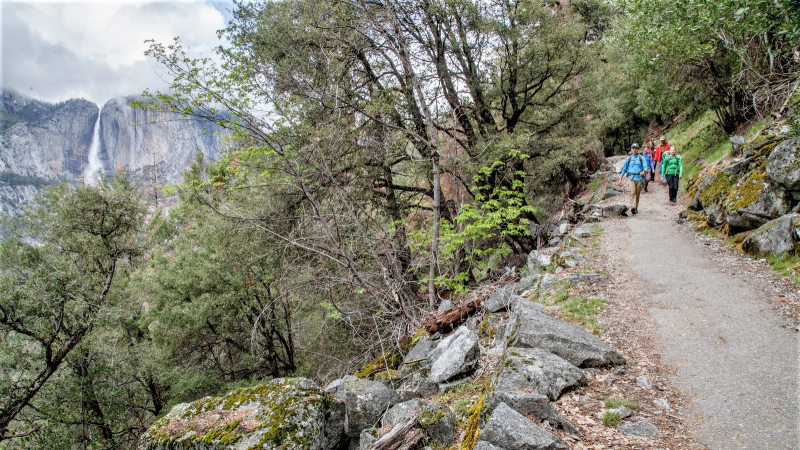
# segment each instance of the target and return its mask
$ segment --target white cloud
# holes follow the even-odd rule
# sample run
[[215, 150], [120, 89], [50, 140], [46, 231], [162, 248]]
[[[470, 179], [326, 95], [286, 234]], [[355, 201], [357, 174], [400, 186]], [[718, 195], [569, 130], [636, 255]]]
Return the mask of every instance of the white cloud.
[[232, 8], [232, 4], [195, 1], [160, 1], [156, 2], [124, 1], [80, 3], [30, 1], [26, 2], [2, 2], [2, 86], [50, 102], [75, 97], [83, 97], [100, 104], [113, 97], [140, 93], [145, 88], [164, 89], [166, 85], [153, 61], [143, 55], [148, 46], [143, 41], [150, 39], [169, 44], [175, 36], [180, 36], [185, 46], [191, 49], [193, 56], [212, 56], [212, 50], [220, 44], [215, 32], [227, 25], [224, 10]]

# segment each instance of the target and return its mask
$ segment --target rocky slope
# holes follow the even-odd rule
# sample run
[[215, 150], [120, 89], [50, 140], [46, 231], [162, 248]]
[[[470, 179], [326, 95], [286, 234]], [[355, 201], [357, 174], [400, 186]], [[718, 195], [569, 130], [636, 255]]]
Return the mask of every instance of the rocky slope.
[[89, 153], [93, 141], [94, 129], [100, 113], [98, 155], [103, 173], [130, 172], [144, 184], [160, 184], [180, 179], [180, 174], [199, 150], [206, 158], [215, 159], [220, 155], [220, 129], [213, 123], [196, 119], [183, 118], [175, 114], [156, 113], [127, 107], [128, 99], [112, 99], [100, 108], [87, 100], [72, 99], [56, 104], [45, 103], [10, 91], [3, 91], [0, 110], [0, 211], [14, 215], [19, 213], [21, 207], [34, 201], [36, 193], [44, 186], [62, 181], [82, 181], [89, 162]]
[[796, 214], [800, 209], [800, 139], [795, 128], [779, 121], [739, 147], [733, 155], [703, 169], [688, 182], [687, 190], [692, 197], [688, 211], [683, 213], [683, 217], [702, 222], [703, 227], [715, 228], [735, 236], [746, 252], [753, 254], [771, 254], [796, 253], [800, 242], [800, 217]]
[[[525, 276], [508, 275], [496, 283], [479, 288], [457, 305], [442, 303], [438, 316], [425, 327], [436, 327], [440, 319], [475, 302], [471, 313], [448, 325], [454, 333], [419, 331], [401, 354], [384, 354], [352, 376], [345, 376], [323, 388], [304, 378], [283, 378], [218, 397], [177, 405], [140, 437], [139, 450], [190, 449], [350, 449], [371, 450], [421, 447], [476, 449], [570, 449], [563, 441], [580, 442], [582, 433], [559, 413], [553, 405], [567, 393], [585, 385], [597, 370], [618, 370], [627, 360], [597, 336], [578, 325], [561, 319], [537, 300], [547, 304], [568, 286], [590, 283], [605, 276], [587, 271], [578, 252], [588, 247], [597, 230], [591, 224], [573, 229], [565, 222], [546, 233], [559, 245], [530, 253]], [[620, 435], [651, 436], [658, 432], [650, 422], [635, 417], [619, 427]], [[453, 392], [469, 390], [468, 385], [478, 386], [475, 395], [462, 400], [458, 417], [451, 408]], [[394, 361], [395, 369], [386, 369], [379, 361]], [[593, 220], [604, 221], [597, 210]], [[459, 416], [467, 421], [459, 425]]]

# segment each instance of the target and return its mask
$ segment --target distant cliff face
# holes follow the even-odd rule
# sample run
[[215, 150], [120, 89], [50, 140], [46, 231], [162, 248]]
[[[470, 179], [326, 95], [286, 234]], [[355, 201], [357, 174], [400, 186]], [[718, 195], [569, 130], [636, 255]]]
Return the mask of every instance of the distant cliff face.
[[199, 150], [207, 159], [217, 159], [220, 154], [220, 128], [214, 123], [173, 114], [158, 113], [127, 107], [127, 98], [108, 101], [101, 110], [97, 105], [82, 99], [74, 99], [55, 104], [46, 103], [11, 92], [3, 91], [0, 109], [0, 212], [18, 214], [23, 205], [32, 203], [38, 190], [45, 185], [67, 180], [81, 182], [88, 164], [90, 148], [92, 144], [94, 128], [100, 112], [98, 155], [104, 174], [112, 174], [121, 171], [129, 172], [144, 185], [150, 186], [180, 180], [182, 173]]
[[55, 105], [42, 102], [9, 92], [3, 92], [3, 103], [0, 107], [0, 125], [2, 132], [2, 139], [0, 143], [0, 172], [11, 173], [50, 180], [72, 179], [80, 176], [87, 159], [88, 150], [92, 140], [93, 128], [98, 116], [98, 106], [83, 99], [69, 100]]
[[180, 180], [182, 172], [194, 158], [197, 151], [201, 152], [206, 159], [214, 160], [220, 156], [219, 133], [223, 130], [212, 122], [170, 113], [162, 113], [130, 108], [127, 103], [129, 99], [114, 99], [106, 103], [101, 110], [100, 131], [101, 144], [99, 157], [105, 172], [122, 170], [131, 172], [136, 176], [149, 179], [144, 181], [161, 183]]

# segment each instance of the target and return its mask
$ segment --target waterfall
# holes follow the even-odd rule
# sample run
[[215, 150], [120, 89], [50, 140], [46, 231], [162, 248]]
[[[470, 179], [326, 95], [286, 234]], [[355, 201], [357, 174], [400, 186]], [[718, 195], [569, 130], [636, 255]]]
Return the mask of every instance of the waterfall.
[[102, 167], [99, 157], [100, 143], [100, 122], [102, 114], [102, 106], [98, 113], [98, 117], [94, 127], [92, 141], [89, 149], [88, 160], [88, 164], [84, 172], [84, 183], [87, 184], [96, 185], [98, 181]]

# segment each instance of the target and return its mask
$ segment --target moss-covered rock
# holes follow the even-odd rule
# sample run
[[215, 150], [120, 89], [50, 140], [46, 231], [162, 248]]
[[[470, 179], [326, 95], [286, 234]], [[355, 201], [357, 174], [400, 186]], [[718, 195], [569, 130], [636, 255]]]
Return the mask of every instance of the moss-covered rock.
[[721, 204], [735, 186], [737, 181], [737, 177], [718, 166], [713, 170], [701, 172], [692, 179], [696, 199], [703, 210]]
[[447, 446], [451, 445], [455, 437], [455, 414], [446, 406], [437, 402], [417, 399], [397, 404], [388, 410], [382, 419], [381, 424], [385, 427], [393, 427], [401, 423], [410, 418], [415, 417], [417, 421], [424, 430], [430, 440], [443, 446]]
[[757, 136], [752, 139], [742, 147], [742, 153], [745, 158], [753, 157], [753, 158], [758, 159], [768, 155], [777, 144], [784, 139], [784, 137], [773, 135], [765, 135], [767, 134]]
[[329, 394], [321, 390], [312, 380], [301, 378], [280, 378], [257, 386], [239, 389], [221, 397], [207, 397], [191, 403], [177, 405], [165, 416], [157, 421], [140, 439], [138, 450], [221, 449], [245, 450], [250, 449], [308, 449], [323, 450], [339, 448], [344, 439], [344, 406]]
[[787, 139], [777, 144], [767, 159], [766, 168], [766, 172], [770, 179], [791, 192], [800, 193], [800, 138], [795, 138], [791, 139]]
[[723, 204], [727, 214], [726, 219], [732, 230], [747, 230], [756, 228], [788, 212], [790, 208], [790, 201], [785, 191], [771, 181], [766, 172], [766, 159], [760, 163], [728, 193]]

